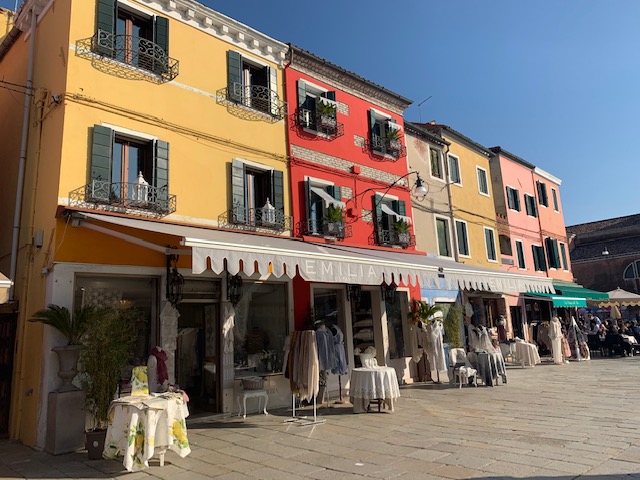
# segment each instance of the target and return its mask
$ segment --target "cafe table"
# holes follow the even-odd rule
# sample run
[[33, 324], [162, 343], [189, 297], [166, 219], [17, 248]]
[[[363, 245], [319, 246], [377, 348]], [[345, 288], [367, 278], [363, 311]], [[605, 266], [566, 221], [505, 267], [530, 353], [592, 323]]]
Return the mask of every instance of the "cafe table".
[[353, 413], [363, 413], [368, 411], [370, 403], [374, 401], [379, 400], [385, 403], [392, 413], [394, 410], [394, 400], [400, 397], [400, 392], [395, 369], [390, 367], [377, 366], [375, 367], [368, 367], [354, 368], [351, 373], [350, 385], [349, 390], [350, 400], [353, 405]]
[[149, 461], [157, 452], [160, 456], [161, 466], [164, 462], [164, 454], [167, 449], [172, 450], [180, 456], [184, 458], [191, 452], [188, 439], [185, 419], [188, 415], [188, 410], [181, 393], [167, 393], [121, 397], [113, 401], [110, 406], [108, 426], [103, 453], [103, 457], [112, 459], [120, 456], [124, 456], [123, 465], [129, 471], [138, 471], [149, 467]]

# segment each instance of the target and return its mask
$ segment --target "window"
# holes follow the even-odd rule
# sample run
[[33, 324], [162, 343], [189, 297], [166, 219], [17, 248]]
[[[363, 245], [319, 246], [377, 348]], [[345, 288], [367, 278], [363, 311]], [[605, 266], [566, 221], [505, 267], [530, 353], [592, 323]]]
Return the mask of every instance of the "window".
[[538, 200], [539, 204], [544, 206], [547, 207], [548, 205], [548, 199], [547, 195], [546, 184], [542, 182], [538, 181], [536, 181], [537, 190], [538, 194]]
[[622, 277], [626, 280], [640, 279], [640, 261], [635, 261], [628, 265], [625, 269]]
[[537, 217], [537, 209], [534, 197], [530, 195], [526, 194], [524, 194], [525, 203], [526, 211], [527, 215], [533, 217]]
[[252, 283], [245, 281], [241, 302], [236, 312], [233, 330], [233, 336], [235, 340], [234, 353], [234, 365], [240, 367], [235, 370], [237, 376], [251, 376], [259, 372], [281, 372], [283, 368], [283, 351], [285, 340], [288, 335], [287, 320], [288, 316], [287, 301], [287, 288], [285, 284], [256, 282]]
[[403, 247], [409, 246], [415, 240], [409, 230], [409, 226], [411, 222], [411, 218], [406, 215], [406, 201], [394, 200], [376, 193], [373, 197], [373, 204], [375, 212], [376, 233], [379, 245], [399, 245]]
[[97, 39], [96, 52], [124, 63], [160, 74], [166, 72], [168, 67], [168, 50], [169, 24], [167, 18], [144, 13], [114, 0], [98, 0], [97, 24], [98, 34]]
[[335, 100], [335, 92], [327, 90], [302, 80], [298, 80], [297, 84], [298, 106], [298, 118], [299, 124], [303, 127], [330, 136], [337, 134], [337, 103]]
[[130, 134], [124, 134], [102, 125], [95, 125], [93, 129], [90, 183], [87, 194], [91, 201], [103, 202], [108, 204], [159, 210], [164, 213], [168, 213], [170, 196], [168, 192], [168, 180], [169, 146], [167, 142], [155, 139], [143, 139]]
[[557, 240], [550, 237], [545, 238], [545, 243], [549, 268], [561, 268], [560, 259], [559, 249]]
[[307, 194], [306, 199], [307, 224], [306, 233], [313, 235], [323, 235], [344, 238], [344, 224], [343, 211], [345, 204], [341, 200], [342, 194], [340, 186], [330, 185], [318, 181], [306, 180], [306, 190]]
[[436, 233], [438, 244], [438, 253], [440, 256], [451, 257], [450, 242], [449, 223], [447, 219], [441, 218], [436, 218]]
[[441, 154], [439, 150], [434, 148], [430, 148], [430, 156], [431, 176], [439, 179], [443, 179], [444, 177], [441, 158]]
[[515, 241], [517, 256], [518, 264], [518, 268], [521, 269], [526, 269], [526, 265], [525, 260], [523, 242], [521, 241], [517, 240]]
[[233, 223], [279, 229], [284, 227], [284, 195], [283, 172], [234, 159], [231, 166], [232, 184], [232, 197]]
[[534, 269], [537, 271], [547, 271], [545, 256], [544, 248], [541, 246], [533, 245], [532, 250], [534, 261]]
[[553, 189], [552, 187], [551, 192], [552, 190], [552, 195], [553, 207], [555, 211], [559, 211], [559, 205], [557, 193], [556, 189]]
[[[508, 256], [512, 256], [513, 254], [512, 246], [510, 237], [507, 235], [499, 234], [498, 238], [499, 242], [500, 254]], [[510, 262], [505, 264], [513, 265], [513, 260], [509, 259], [502, 258], [503, 263]]]
[[480, 167], [477, 167], [478, 187], [480, 193], [484, 195], [489, 195], [489, 190], [488, 183], [487, 174], [486, 170]]
[[455, 220], [456, 232], [458, 253], [462, 256], [469, 256], [470, 254], [468, 238], [467, 223], [459, 220]]
[[279, 101], [276, 69], [259, 63], [243, 56], [239, 53], [231, 50], [227, 52], [227, 73], [228, 77], [227, 88], [228, 99], [234, 102], [264, 113], [279, 116]]
[[567, 259], [566, 246], [564, 243], [560, 243], [560, 250], [562, 261], [564, 271], [568, 271], [569, 269], [568, 263]]
[[495, 242], [495, 238], [494, 229], [487, 227], [483, 227], [485, 236], [485, 239], [487, 258], [490, 261], [497, 261], [497, 255]]
[[460, 171], [459, 158], [453, 155], [449, 154], [448, 156], [449, 166], [449, 171], [450, 181], [455, 184], [460, 185], [461, 183], [461, 176]]
[[376, 110], [370, 108], [369, 113], [369, 124], [370, 146], [373, 152], [380, 155], [388, 155], [397, 159], [406, 155], [406, 151], [403, 146], [402, 141], [402, 127], [395, 122], [391, 117]]
[[520, 203], [519, 192], [518, 190], [508, 186], [506, 188], [507, 200], [508, 208], [517, 211], [521, 211], [521, 207]]

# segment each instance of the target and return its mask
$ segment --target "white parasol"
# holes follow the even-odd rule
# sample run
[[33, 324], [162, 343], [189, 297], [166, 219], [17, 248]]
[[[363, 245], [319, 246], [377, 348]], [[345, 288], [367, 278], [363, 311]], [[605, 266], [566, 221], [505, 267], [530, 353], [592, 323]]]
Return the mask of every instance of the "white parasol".
[[598, 306], [602, 307], [625, 306], [640, 306], [640, 295], [624, 290], [619, 287], [614, 290], [607, 292], [609, 296], [609, 300], [603, 302], [599, 302]]

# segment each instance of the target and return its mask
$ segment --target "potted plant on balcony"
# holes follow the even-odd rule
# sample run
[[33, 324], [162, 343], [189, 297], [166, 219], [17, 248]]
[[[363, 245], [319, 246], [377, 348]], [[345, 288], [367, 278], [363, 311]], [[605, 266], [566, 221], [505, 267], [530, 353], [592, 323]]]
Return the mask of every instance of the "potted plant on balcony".
[[93, 416], [94, 428], [86, 433], [86, 444], [90, 459], [101, 459], [102, 455], [110, 405], [115, 396], [123, 368], [127, 366], [137, 337], [136, 326], [137, 322], [141, 317], [141, 313], [133, 308], [119, 309], [110, 308], [94, 309], [94, 314], [87, 318], [86, 332], [82, 340], [82, 347], [80, 357], [80, 365], [83, 376], [82, 384], [86, 394], [87, 410]]
[[337, 124], [336, 113], [337, 108], [335, 102], [328, 99], [322, 98], [318, 98], [316, 102], [317, 119], [318, 127], [329, 128], [335, 128]]
[[393, 128], [387, 128], [385, 134], [386, 145], [387, 151], [393, 155], [398, 155], [402, 149], [402, 145], [400, 140], [401, 134], [400, 130]]
[[68, 308], [52, 304], [45, 309], [40, 310], [34, 313], [30, 321], [42, 323], [53, 327], [66, 338], [67, 345], [53, 347], [51, 350], [57, 354], [59, 362], [59, 368], [58, 375], [62, 381], [62, 385], [56, 390], [60, 392], [79, 390], [71, 383], [78, 372], [77, 367], [77, 363], [81, 350], [81, 340], [86, 330], [87, 320], [93, 315], [95, 308], [87, 306], [77, 311], [72, 315]]
[[344, 217], [342, 208], [333, 205], [329, 205], [326, 213], [324, 216], [324, 233], [331, 236], [342, 238], [344, 237]]
[[409, 225], [404, 219], [400, 219], [393, 223], [393, 231], [395, 235], [396, 239], [398, 245], [405, 247], [409, 245], [411, 241], [411, 235], [409, 231]]

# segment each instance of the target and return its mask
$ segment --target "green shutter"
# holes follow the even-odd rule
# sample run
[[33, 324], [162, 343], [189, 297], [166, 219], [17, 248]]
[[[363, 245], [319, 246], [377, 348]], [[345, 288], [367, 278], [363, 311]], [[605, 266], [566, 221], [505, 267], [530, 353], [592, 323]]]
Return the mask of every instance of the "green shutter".
[[231, 50], [227, 52], [227, 67], [228, 81], [227, 90], [228, 100], [236, 102], [240, 102], [242, 98], [242, 56], [237, 52]]
[[311, 198], [312, 200], [311, 191], [311, 180], [305, 180], [305, 194], [306, 218], [309, 222], [309, 227], [312, 231], [316, 230], [310, 225], [311, 217], [311, 207], [312, 203]]
[[103, 200], [108, 200], [111, 180], [111, 166], [113, 147], [113, 132], [110, 128], [98, 125], [94, 125], [93, 130], [91, 164], [90, 191], [86, 193], [93, 198]]
[[323, 96], [330, 100], [335, 101], [336, 101], [336, 92], [334, 91], [327, 91]]
[[[284, 215], [284, 187], [283, 172], [275, 170], [272, 173], [272, 196], [273, 194], [272, 204], [276, 210], [276, 215]], [[276, 217], [276, 221], [278, 221], [278, 217]]]
[[232, 208], [234, 217], [233, 222], [243, 224], [247, 223], [247, 218], [245, 194], [246, 190], [245, 185], [245, 166], [243, 162], [233, 159], [231, 166], [232, 196]]
[[154, 43], [164, 51], [164, 58], [154, 59], [153, 70], [156, 74], [162, 75], [168, 71], [169, 37], [169, 23], [167, 18], [163, 17], [157, 16], [155, 21], [154, 36]]
[[298, 80], [297, 83], [298, 107], [301, 108], [305, 108], [305, 106], [304, 105], [307, 99], [306, 94], [306, 82], [302, 80]]
[[156, 189], [156, 197], [157, 205], [161, 207], [163, 211], [169, 211], [169, 205], [169, 145], [167, 141], [157, 140], [154, 143], [153, 180], [152, 184]]
[[98, 34], [97, 43], [95, 47], [95, 53], [110, 57], [115, 57], [114, 44], [114, 39], [116, 16], [116, 0], [98, 0], [97, 5], [97, 19], [96, 23], [98, 32], [99, 31], [105, 32], [102, 34]]
[[270, 113], [274, 116], [279, 116], [280, 112], [278, 90], [277, 73], [277, 69], [272, 67], [268, 67], [268, 74], [270, 93]]
[[[373, 137], [374, 129], [376, 123], [376, 119], [374, 110], [370, 108], [369, 113], [369, 136], [372, 141], [373, 141]], [[382, 131], [381, 134], [383, 133]]]
[[326, 191], [335, 199], [340, 201], [342, 200], [341, 187], [333, 185], [326, 187]]
[[393, 200], [392, 203], [392, 209], [398, 214], [404, 216], [406, 216], [406, 203], [405, 201]]

